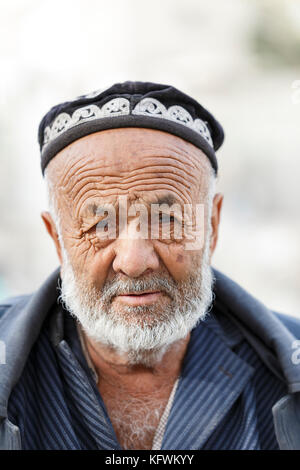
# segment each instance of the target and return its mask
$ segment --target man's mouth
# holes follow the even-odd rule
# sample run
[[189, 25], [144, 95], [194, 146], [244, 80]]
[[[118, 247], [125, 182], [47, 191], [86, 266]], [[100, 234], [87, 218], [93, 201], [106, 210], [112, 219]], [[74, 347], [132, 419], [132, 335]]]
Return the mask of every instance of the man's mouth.
[[128, 305], [134, 306], [143, 305], [149, 305], [154, 303], [158, 301], [162, 295], [162, 291], [147, 291], [143, 292], [131, 292], [117, 295], [115, 298], [116, 299], [122, 303]]

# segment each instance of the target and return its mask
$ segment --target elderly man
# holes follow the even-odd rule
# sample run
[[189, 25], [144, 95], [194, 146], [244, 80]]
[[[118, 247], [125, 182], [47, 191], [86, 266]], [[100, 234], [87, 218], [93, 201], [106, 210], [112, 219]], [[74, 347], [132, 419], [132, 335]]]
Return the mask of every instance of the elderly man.
[[6, 346], [6, 362], [0, 366], [0, 448], [11, 449], [300, 449], [300, 359], [299, 324], [296, 320], [273, 313], [225, 276], [210, 267], [211, 258], [217, 243], [222, 195], [215, 192], [217, 165], [215, 152], [223, 142], [223, 129], [213, 116], [193, 99], [172, 87], [153, 83], [127, 82], [56, 106], [49, 111], [40, 124], [41, 165], [49, 193], [49, 211], [42, 214], [43, 222], [55, 245], [61, 268], [51, 275], [35, 294], [11, 299], [0, 306], [0, 338]]

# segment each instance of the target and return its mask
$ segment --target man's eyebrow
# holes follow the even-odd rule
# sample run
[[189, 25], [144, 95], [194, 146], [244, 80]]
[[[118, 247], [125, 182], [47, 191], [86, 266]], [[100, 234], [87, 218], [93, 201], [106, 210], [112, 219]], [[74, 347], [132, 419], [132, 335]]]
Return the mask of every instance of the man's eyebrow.
[[[104, 212], [108, 210], [108, 205], [113, 205], [117, 210], [116, 205], [117, 201], [116, 200], [114, 204], [113, 202], [107, 203], [103, 202], [98, 204], [94, 202], [87, 205], [84, 210], [83, 212], [83, 216], [95, 216], [99, 214], [99, 213], [103, 214]], [[174, 204], [179, 204], [181, 207], [181, 202], [177, 199], [175, 195], [171, 194], [164, 194], [166, 195], [157, 196], [153, 201], [149, 201], [150, 206], [151, 205], [155, 204], [160, 205], [165, 204], [169, 206], [170, 207]]]
[[92, 214], [92, 215], [96, 215], [98, 208], [97, 204], [93, 203], [92, 203], [88, 205], [86, 209], [88, 210], [86, 211]]
[[91, 203], [86, 206], [84, 210], [84, 215], [90, 215], [95, 216], [108, 210], [108, 206], [114, 206], [114, 204], [112, 203], [101, 203], [99, 204], [95, 203]]
[[[175, 196], [171, 194], [166, 194], [168, 195], [163, 195], [158, 197], [155, 202], [155, 204], [160, 204], [158, 205], [164, 204], [168, 204], [166, 205], [171, 206], [174, 204], [180, 204], [180, 203]], [[150, 203], [153, 204], [153, 203], [154, 202]]]

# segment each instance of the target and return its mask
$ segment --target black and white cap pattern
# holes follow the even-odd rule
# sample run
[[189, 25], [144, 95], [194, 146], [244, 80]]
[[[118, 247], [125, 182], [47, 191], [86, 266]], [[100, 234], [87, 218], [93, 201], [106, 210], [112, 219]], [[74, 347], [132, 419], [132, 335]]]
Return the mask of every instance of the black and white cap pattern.
[[[44, 135], [43, 148], [51, 141], [67, 130], [84, 122], [110, 117], [130, 115], [130, 103], [128, 99], [122, 98], [116, 98], [111, 100], [101, 107], [94, 105], [85, 106], [77, 109], [70, 115], [64, 112], [58, 115], [50, 126], [47, 126], [44, 131]], [[159, 100], [152, 98], [146, 98], [137, 103], [131, 113], [137, 116], [142, 115], [174, 121], [188, 127], [203, 136], [213, 148], [212, 139], [206, 122], [198, 118], [193, 120], [188, 111], [181, 106], [177, 105], [173, 105], [167, 109]]]
[[181, 137], [202, 149], [211, 162], [216, 172], [217, 166], [215, 151], [222, 144], [224, 136], [223, 129], [211, 114], [196, 101], [173, 87], [151, 83], [137, 82], [124, 82], [103, 90], [98, 90], [89, 94], [80, 96], [74, 100], [63, 103], [52, 108], [41, 121], [39, 129], [39, 139], [43, 172], [51, 159], [61, 150], [74, 141], [86, 135], [102, 130], [123, 127], [145, 127], [165, 131]]

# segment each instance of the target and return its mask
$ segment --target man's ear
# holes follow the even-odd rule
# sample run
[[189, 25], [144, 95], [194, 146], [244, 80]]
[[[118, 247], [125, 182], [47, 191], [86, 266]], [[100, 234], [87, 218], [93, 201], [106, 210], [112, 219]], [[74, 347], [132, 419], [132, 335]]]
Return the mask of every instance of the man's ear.
[[60, 263], [61, 265], [62, 263], [62, 259], [61, 248], [55, 224], [52, 218], [50, 213], [46, 211], [45, 211], [40, 214], [45, 225], [46, 229], [48, 233], [51, 237], [54, 242], [56, 250]]
[[213, 204], [211, 220], [212, 231], [210, 245], [210, 258], [211, 258], [215, 250], [217, 244], [220, 219], [221, 212], [223, 200], [223, 196], [221, 193], [217, 193], [214, 197]]

